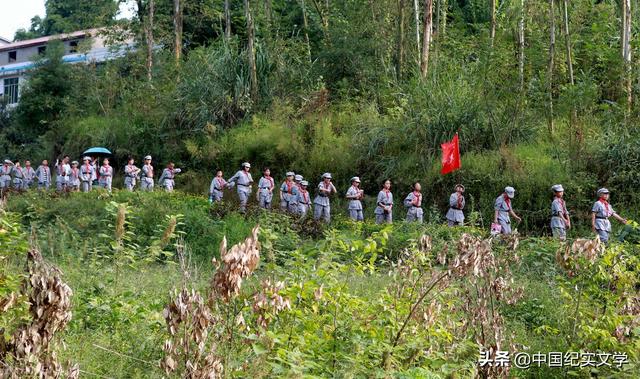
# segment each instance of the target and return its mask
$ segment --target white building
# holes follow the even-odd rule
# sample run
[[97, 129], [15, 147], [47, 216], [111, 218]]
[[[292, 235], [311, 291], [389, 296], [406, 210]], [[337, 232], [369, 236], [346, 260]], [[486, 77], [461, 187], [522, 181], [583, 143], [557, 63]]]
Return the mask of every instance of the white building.
[[108, 47], [104, 36], [99, 33], [101, 29], [90, 29], [70, 33], [43, 37], [11, 43], [5, 39], [0, 38], [0, 98], [4, 97], [5, 101], [10, 105], [16, 105], [19, 99], [21, 87], [27, 79], [28, 72], [33, 69], [39, 56], [45, 53], [47, 45], [50, 41], [59, 40], [63, 42], [65, 51], [63, 61], [67, 63], [97, 63], [123, 56], [129, 48], [134, 47], [131, 41], [122, 46]]

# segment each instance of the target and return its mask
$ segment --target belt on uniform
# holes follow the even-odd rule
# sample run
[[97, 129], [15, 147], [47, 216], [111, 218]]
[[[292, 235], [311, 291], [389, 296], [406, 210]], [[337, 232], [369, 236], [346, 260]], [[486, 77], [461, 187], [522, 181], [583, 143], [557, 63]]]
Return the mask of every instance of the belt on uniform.
[[237, 185], [245, 187], [250, 187], [250, 185], [243, 184], [237, 183]]
[[450, 209], [455, 210], [462, 210], [462, 208], [452, 207], [450, 207]]
[[595, 218], [598, 219], [602, 219], [606, 220], [609, 218], [607, 217], [596, 216]]

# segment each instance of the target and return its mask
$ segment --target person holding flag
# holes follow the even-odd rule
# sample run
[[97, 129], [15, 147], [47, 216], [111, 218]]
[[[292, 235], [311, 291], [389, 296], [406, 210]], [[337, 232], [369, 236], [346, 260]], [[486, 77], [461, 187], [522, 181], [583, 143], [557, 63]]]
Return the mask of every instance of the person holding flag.
[[457, 184], [455, 187], [455, 192], [450, 195], [449, 204], [449, 209], [446, 215], [447, 222], [449, 227], [458, 226], [463, 226], [465, 217], [463, 211], [465, 204], [465, 199], [463, 195], [466, 188], [461, 184]]

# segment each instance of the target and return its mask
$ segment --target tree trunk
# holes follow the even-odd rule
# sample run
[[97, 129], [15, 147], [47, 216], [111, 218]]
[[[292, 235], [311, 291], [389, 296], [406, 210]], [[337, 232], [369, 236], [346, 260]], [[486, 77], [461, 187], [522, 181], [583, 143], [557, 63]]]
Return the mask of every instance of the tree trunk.
[[524, 0], [520, 0], [521, 9], [520, 12], [520, 16], [518, 26], [518, 62], [519, 78], [520, 90], [523, 91], [524, 89], [524, 71], [525, 51], [524, 53], [525, 45], [525, 27], [524, 29], [525, 21], [525, 4]]
[[396, 57], [396, 74], [398, 81], [402, 79], [402, 72], [404, 52], [404, 38], [405, 8], [405, 0], [398, 0], [398, 23]]
[[322, 9], [318, 3], [319, 0], [312, 0], [315, 8], [321, 20], [323, 32], [325, 43], [327, 46], [331, 45], [330, 41], [329, 30], [329, 0], [325, 0], [324, 10]]
[[420, 15], [418, 3], [418, 0], [413, 0], [414, 12], [415, 20], [417, 51], [418, 58], [417, 62], [421, 62], [421, 51], [420, 30]]
[[305, 0], [301, 0], [301, 5], [303, 20], [304, 31], [304, 35], [307, 52], [307, 54], [309, 62], [311, 62], [311, 51], [310, 47], [309, 30], [308, 20], [306, 8]]
[[183, 4], [182, 0], [174, 0], [174, 15], [173, 19], [175, 40], [174, 42], [175, 54], [175, 58], [176, 64], [179, 64], [181, 59], [182, 53], [182, 44], [183, 22]]
[[148, 6], [148, 10], [147, 19], [144, 23], [144, 28], [146, 44], [146, 67], [148, 80], [151, 81], [152, 79], [153, 58], [154, 38], [154, 33], [153, 35], [154, 24], [155, 0], [149, 0]]
[[630, 42], [631, 38], [632, 23], [631, 12], [631, 0], [622, 0], [622, 27], [622, 57], [624, 66], [623, 83], [624, 92], [626, 92], [627, 114], [630, 113], [632, 105], [632, 76], [631, 46]]
[[231, 26], [230, 5], [230, 0], [224, 0], [224, 9], [225, 27], [224, 31], [225, 37], [228, 41], [230, 39], [231, 35]]
[[491, 0], [490, 3], [491, 22], [490, 29], [490, 46], [492, 47], [494, 46], [494, 42], [496, 31], [496, 0]]
[[250, 72], [250, 86], [251, 96], [254, 101], [257, 100], [258, 94], [257, 72], [255, 54], [255, 49], [254, 44], [255, 36], [254, 25], [250, 7], [250, 0], [244, 0], [247, 35], [248, 43], [247, 48], [248, 60]]
[[441, 34], [443, 38], [446, 32], [447, 22], [447, 14], [448, 4], [447, 0], [441, 0], [441, 4], [440, 4], [442, 8], [441, 13], [441, 24], [439, 32], [439, 34]]
[[549, 12], [550, 24], [550, 34], [549, 53], [548, 76], [548, 86], [549, 106], [548, 125], [550, 134], [553, 134], [554, 130], [554, 120], [553, 97], [553, 77], [555, 61], [554, 59], [555, 51], [555, 16], [554, 11], [555, 5], [554, 0], [550, 0], [550, 8]]
[[570, 84], [573, 85], [575, 84], [573, 68], [572, 56], [571, 49], [571, 40], [569, 27], [568, 12], [568, 0], [563, 0], [563, 20], [565, 43], [566, 47], [567, 65], [569, 80]]
[[428, 71], [429, 53], [431, 40], [432, 36], [433, 6], [433, 0], [424, 0], [423, 31], [422, 51], [420, 68], [421, 70], [421, 75], [424, 79], [426, 76]]

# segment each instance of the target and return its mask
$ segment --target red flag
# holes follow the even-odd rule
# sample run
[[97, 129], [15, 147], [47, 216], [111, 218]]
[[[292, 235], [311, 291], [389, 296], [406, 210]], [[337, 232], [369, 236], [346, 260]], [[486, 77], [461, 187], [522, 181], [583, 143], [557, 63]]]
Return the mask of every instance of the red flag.
[[461, 163], [459, 149], [459, 140], [457, 132], [453, 139], [449, 142], [441, 144], [442, 152], [442, 165], [441, 174], [446, 174], [455, 171], [461, 167]]

